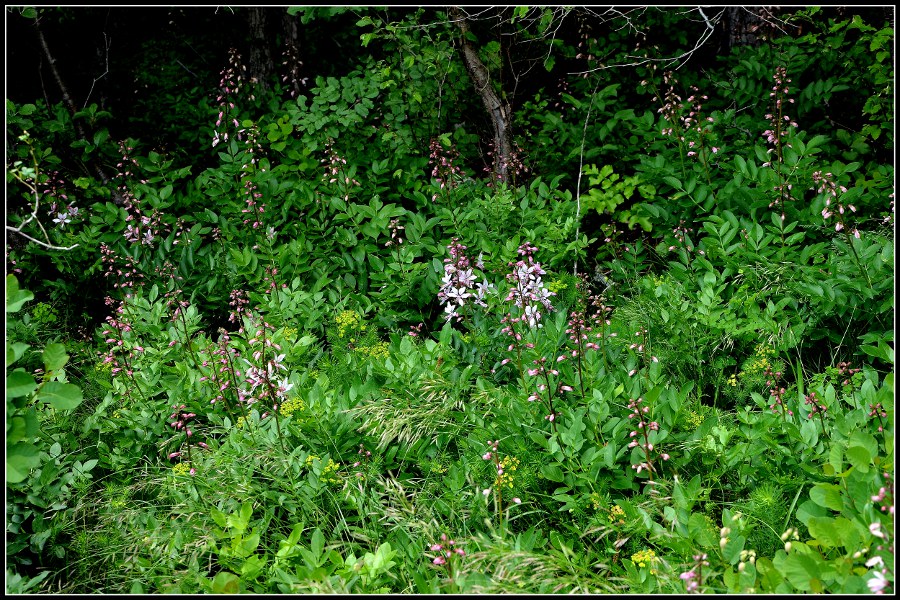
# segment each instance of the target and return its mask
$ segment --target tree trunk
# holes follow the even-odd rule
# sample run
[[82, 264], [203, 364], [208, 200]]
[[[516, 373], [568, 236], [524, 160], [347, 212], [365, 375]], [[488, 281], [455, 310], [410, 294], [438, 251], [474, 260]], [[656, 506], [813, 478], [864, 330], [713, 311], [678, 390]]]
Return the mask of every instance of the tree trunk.
[[275, 72], [275, 67], [270, 46], [270, 40], [267, 30], [267, 12], [272, 8], [262, 7], [249, 7], [248, 25], [250, 33], [249, 68], [248, 75], [251, 83], [258, 85], [261, 91], [266, 93], [270, 88], [270, 79]]
[[[34, 27], [41, 47], [49, 65], [51, 73], [61, 92], [63, 101], [69, 110], [72, 117], [72, 122], [80, 141], [89, 141], [88, 133], [84, 128], [81, 120], [74, 117], [78, 110], [72, 97], [56, 66], [56, 59], [51, 52], [40, 25], [40, 17], [34, 17]], [[105, 171], [97, 164], [92, 164], [93, 171], [104, 185], [108, 186], [117, 205], [124, 205], [124, 200], [117, 191]]]
[[464, 14], [458, 7], [450, 7], [449, 14], [461, 31], [460, 41], [463, 59], [468, 73], [476, 89], [481, 98], [492, 123], [494, 135], [493, 146], [493, 172], [498, 181], [508, 182], [510, 159], [513, 150], [510, 127], [511, 108], [508, 102], [503, 101], [492, 86], [489, 71], [481, 60], [476, 49], [468, 38], [470, 30]]

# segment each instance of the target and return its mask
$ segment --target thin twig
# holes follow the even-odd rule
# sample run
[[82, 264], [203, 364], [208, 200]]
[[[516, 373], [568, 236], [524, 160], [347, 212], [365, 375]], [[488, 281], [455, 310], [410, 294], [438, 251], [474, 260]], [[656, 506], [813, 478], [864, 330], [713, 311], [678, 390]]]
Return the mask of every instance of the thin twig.
[[[583, 170], [583, 161], [586, 138], [586, 133], [591, 112], [596, 93], [599, 86], [599, 78], [591, 95], [591, 99], [584, 123], [582, 140], [580, 150], [579, 169], [576, 188], [576, 222], [575, 241], [577, 242], [580, 229], [580, 187]], [[575, 258], [573, 272], [574, 277], [578, 275], [577, 269], [578, 257], [576, 253]]]

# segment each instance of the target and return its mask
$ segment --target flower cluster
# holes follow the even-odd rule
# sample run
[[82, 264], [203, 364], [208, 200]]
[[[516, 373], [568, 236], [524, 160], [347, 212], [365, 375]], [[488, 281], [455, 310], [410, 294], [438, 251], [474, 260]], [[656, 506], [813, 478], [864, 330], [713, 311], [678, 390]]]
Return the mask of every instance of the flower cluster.
[[[360, 443], [357, 454], [360, 459], [353, 463], [352, 468], [360, 468], [370, 461], [372, 457], [372, 452], [365, 448], [364, 444]], [[358, 470], [356, 473], [357, 478], [364, 478], [364, 473], [362, 470]]]
[[[366, 324], [361, 322], [361, 317], [356, 311], [350, 310], [343, 310], [335, 319], [338, 329], [337, 333], [339, 338], [343, 339], [352, 333], [358, 331], [363, 332], [367, 328]], [[355, 341], [355, 338], [350, 338], [351, 342]]]
[[[329, 459], [327, 463], [323, 466], [320, 477], [320, 480], [328, 484], [337, 485], [341, 483], [341, 479], [339, 471], [340, 465]], [[321, 462], [320, 456], [315, 455], [308, 455], [304, 462], [305, 467], [311, 470], [315, 462], [317, 461]]]
[[57, 171], [52, 171], [43, 183], [42, 196], [50, 201], [48, 214], [60, 229], [64, 229], [66, 225], [72, 222], [72, 218], [76, 218], [79, 213], [79, 208], [69, 199], [66, 188], [66, 184]]
[[[439, 303], [445, 306], [445, 319], [449, 321], [454, 318], [458, 321], [462, 320], [463, 316], [459, 311], [465, 306], [468, 299], [472, 299], [475, 305], [486, 307], [485, 296], [493, 287], [482, 274], [482, 281], [476, 283], [476, 275], [470, 260], [465, 254], [466, 246], [460, 243], [457, 238], [453, 238], [451, 244], [447, 246], [449, 257], [444, 259], [444, 274], [438, 294]], [[484, 269], [483, 259], [480, 254], [473, 267], [480, 270]]]
[[196, 469], [192, 467], [189, 462], [179, 462], [172, 467], [172, 471], [174, 475], [187, 475], [185, 474], [196, 475]]
[[344, 201], [349, 201], [349, 197], [352, 187], [360, 187], [360, 182], [353, 178], [351, 173], [347, 168], [347, 160], [341, 156], [334, 148], [334, 139], [329, 139], [326, 143], [325, 151], [327, 156], [321, 162], [325, 167], [325, 171], [322, 179], [330, 184], [337, 183], [340, 187]]
[[[489, 149], [486, 154], [490, 160], [490, 164], [484, 167], [484, 172], [489, 175], [493, 173], [493, 177], [498, 181], [504, 180], [514, 182], [516, 177], [523, 173], [527, 173], [529, 170], [522, 159], [523, 150], [516, 144], [515, 150], [510, 151], [506, 157], [500, 156], [494, 165], [494, 144], [491, 140]], [[492, 182], [488, 182], [487, 187], [493, 187]]]
[[[111, 367], [110, 372], [112, 376], [124, 371], [128, 377], [133, 377], [134, 373], [131, 362], [137, 353], [144, 352], [144, 348], [127, 334], [132, 333], [132, 328], [125, 315], [125, 309], [123, 303], [119, 303], [115, 310], [113, 315], [108, 315], [105, 320], [106, 324], [101, 332], [109, 347], [103, 358], [103, 363]], [[108, 296], [105, 303], [111, 307], [116, 303]]]
[[[267, 400], [272, 410], [277, 410], [280, 403], [286, 399], [287, 392], [293, 388], [293, 384], [278, 378], [278, 371], [288, 370], [283, 363], [286, 354], [275, 354], [281, 350], [281, 346], [273, 341], [271, 336], [265, 333], [275, 329], [261, 318], [252, 337], [248, 340], [248, 344], [253, 351], [252, 357], [256, 363], [243, 359], [247, 366], [244, 376], [244, 381], [248, 385], [248, 389], [240, 394], [240, 399], [249, 406], [257, 402]], [[261, 418], [269, 416], [267, 411]], [[271, 349], [271, 356], [266, 355]]]
[[[429, 163], [432, 167], [431, 175], [436, 181], [442, 194], [448, 193], [455, 185], [454, 180], [458, 180], [463, 178], [465, 174], [460, 167], [453, 163], [459, 158], [459, 152], [452, 148], [445, 153], [439, 140], [434, 138], [429, 145], [430, 150]], [[432, 201], [435, 202], [439, 194], [437, 192], [432, 195]]]
[[298, 397], [292, 397], [283, 402], [278, 409], [280, 414], [285, 417], [290, 416], [296, 412], [301, 411], [305, 409], [305, 403]]
[[540, 323], [542, 315], [540, 311], [541, 306], [548, 311], [554, 310], [549, 298], [556, 294], [548, 290], [543, 284], [542, 277], [545, 273], [540, 264], [534, 260], [533, 254], [537, 251], [536, 247], [526, 242], [519, 247], [517, 252], [521, 258], [517, 261], [508, 263], [513, 271], [507, 275], [507, 279], [512, 285], [505, 301], [511, 301], [522, 310], [522, 318], [527, 322], [531, 328], [542, 327]]
[[691, 593], [697, 592], [702, 582], [702, 568], [710, 565], [707, 554], [704, 553], [692, 556], [695, 563], [693, 568], [680, 574], [679, 578], [685, 582], [686, 592]]
[[301, 90], [301, 86], [306, 87], [308, 82], [308, 77], [302, 77], [301, 70], [303, 63], [299, 57], [299, 52], [296, 46], [293, 42], [289, 42], [286, 48], [282, 54], [283, 58], [281, 65], [285, 70], [285, 74], [281, 78], [282, 83], [289, 84], [290, 97], [295, 98]]
[[[647, 416], [651, 409], [647, 406], [641, 406], [643, 399], [639, 398], [630, 400], [627, 408], [632, 411], [629, 415], [629, 419], [637, 419], [636, 429], [632, 430], [628, 436], [633, 440], [628, 444], [628, 448], [640, 447], [644, 453], [644, 460], [631, 466], [638, 473], [646, 469], [651, 477], [656, 470], [651, 457], [651, 453], [654, 449], [654, 445], [650, 440], [650, 431], [659, 431], [659, 424], [655, 421], [647, 421]], [[670, 456], [664, 453], [659, 456], [664, 460], [669, 460]]]
[[[782, 158], [782, 148], [791, 146], [784, 141], [791, 127], [795, 128], [799, 125], [790, 119], [792, 118], [784, 113], [785, 103], [793, 104], [795, 99], [786, 97], [791, 89], [786, 85], [792, 81], [787, 76], [785, 67], [781, 66], [776, 68], [773, 78], [774, 83], [769, 97], [773, 99], [773, 112], [764, 116], [770, 123], [770, 129], [763, 132], [763, 137], [770, 146], [766, 154], [775, 152], [779, 162]], [[764, 163], [763, 167], [770, 166], [770, 163]]]
[[[645, 327], [640, 327], [636, 333], [635, 331], [635, 337], [641, 338], [637, 341], [629, 345], [629, 349], [634, 351], [640, 356], [644, 357], [645, 362], [648, 367], [650, 362], [658, 364], [659, 360], [656, 356], [649, 353], [650, 345], [648, 331]], [[631, 377], [637, 374], [639, 370], [638, 368], [634, 368], [627, 373]]]
[[[766, 369], [765, 374], [769, 379], [766, 382], [767, 387], [770, 387], [770, 397], [773, 402], [770, 407], [773, 413], [781, 413], [784, 419], [786, 415], [793, 416], [793, 411], [789, 410], [786, 406], [783, 399], [786, 389], [778, 386], [778, 382], [783, 375], [779, 370], [773, 373], [770, 369]], [[778, 407], [781, 407], [780, 412]]]
[[432, 544], [429, 548], [430, 553], [426, 552], [426, 556], [430, 559], [432, 564], [446, 570], [449, 577], [452, 579], [454, 562], [462, 560], [466, 556], [466, 552], [460, 547], [461, 543], [448, 537], [446, 534], [441, 534], [439, 543]]
[[827, 411], [827, 406], [817, 397], [815, 392], [810, 392], [810, 394], [806, 395], [804, 404], [809, 407], [809, 411], [807, 415], [807, 419], [811, 419], [817, 414], [822, 422], [824, 431], [824, 418]]
[[240, 290], [232, 290], [230, 294], [230, 300], [229, 305], [231, 308], [228, 320], [231, 323], [236, 323], [240, 325], [239, 333], [243, 333], [243, 315], [248, 311], [249, 300], [247, 292]]
[[554, 423], [558, 415], [554, 409], [552, 401], [554, 394], [558, 395], [563, 392], [568, 392], [574, 390], [571, 386], [558, 383], [554, 388], [551, 382], [550, 376], [557, 378], [559, 377], [559, 371], [551, 366], [547, 366], [547, 357], [541, 357], [534, 360], [533, 364], [537, 366], [526, 371], [528, 375], [534, 377], [543, 378], [543, 381], [537, 384], [538, 391], [532, 394], [528, 397], [528, 401], [543, 400], [541, 393], [547, 392], [546, 406], [549, 412], [544, 419]]
[[893, 490], [893, 486], [891, 474], [888, 472], [884, 472], [885, 484], [884, 486], [880, 487], [879, 492], [871, 497], [872, 502], [880, 505], [879, 510], [883, 513], [888, 514], [893, 517], [894, 513]]
[[201, 362], [201, 368], [208, 369], [207, 374], [200, 377], [199, 382], [210, 382], [213, 392], [213, 397], [209, 400], [212, 406], [222, 401], [230, 409], [225, 395], [228, 390], [236, 387], [236, 378], [242, 374], [234, 368], [234, 362], [240, 356], [238, 350], [229, 344], [230, 338], [224, 329], [220, 329], [220, 339], [215, 349], [210, 354], [210, 358]]
[[[239, 130], [240, 124], [237, 118], [237, 108], [232, 98], [237, 96], [244, 81], [244, 72], [246, 72], [246, 65], [242, 64], [241, 56], [235, 48], [230, 48], [229, 53], [228, 66], [222, 71], [219, 84], [220, 92], [216, 99], [219, 104], [219, 110], [215, 126], [212, 148], [221, 143], [228, 142], [229, 137], [228, 124], [232, 124], [235, 130]], [[240, 133], [235, 136], [239, 139]]]
[[878, 402], [879, 403], [869, 404], [870, 411], [868, 414], [869, 417], [877, 417], [879, 421], [878, 432], [883, 432], [884, 428], [884, 423], [882, 419], [887, 418], [887, 413], [883, 407], [882, 403]]
[[386, 248], [395, 245], [400, 245], [404, 242], [401, 233], [405, 228], [405, 227], [399, 224], [399, 219], [395, 218], [390, 220], [389, 227], [391, 234], [391, 239], [385, 243]]
[[645, 549], [632, 554], [631, 559], [638, 567], [643, 568], [649, 565], [651, 574], [656, 574], [656, 570], [653, 565], [659, 562], [660, 559], [656, 556], [655, 551], [651, 549]]
[[[845, 205], [838, 201], [838, 191], [842, 194], [847, 192], [847, 188], [842, 185], [838, 186], [833, 179], [833, 174], [829, 172], [824, 173], [820, 170], [812, 173], [813, 189], [819, 194], [825, 194], [825, 205], [821, 213], [823, 219], [827, 222], [831, 217], [835, 217], [835, 231], [840, 231], [846, 228], [845, 216], [848, 210], [852, 213], [856, 213], [856, 207], [851, 204]], [[854, 227], [852, 231], [854, 237], [859, 238], [861, 233]]]
[[[501, 459], [498, 452], [499, 440], [490, 441], [486, 442], [489, 449], [482, 457], [483, 460], [493, 462], [497, 470], [497, 474], [494, 483], [495, 488], [499, 497], [501, 497], [503, 487], [512, 487], [512, 478], [511, 473], [507, 473], [507, 468], [510, 471], [515, 471], [519, 464], [519, 460], [514, 457], [505, 457]], [[486, 488], [481, 492], [485, 497], [489, 496], [491, 492], [491, 488]], [[516, 504], [520, 504], [522, 502], [517, 496], [511, 500]]]

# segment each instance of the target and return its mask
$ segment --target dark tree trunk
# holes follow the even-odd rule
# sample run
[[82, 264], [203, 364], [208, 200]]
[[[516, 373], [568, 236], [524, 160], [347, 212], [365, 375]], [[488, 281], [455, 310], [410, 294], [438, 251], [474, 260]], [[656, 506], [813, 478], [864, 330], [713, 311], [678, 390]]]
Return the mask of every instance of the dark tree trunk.
[[508, 182], [510, 161], [513, 151], [510, 127], [511, 108], [508, 102], [503, 101], [494, 89], [491, 82], [489, 71], [481, 60], [476, 49], [468, 38], [470, 30], [464, 14], [458, 7], [450, 7], [449, 14], [461, 31], [460, 42], [463, 60], [477, 92], [480, 96], [491, 121], [494, 133], [493, 148], [493, 173], [499, 181]]
[[725, 53], [738, 46], [757, 46], [765, 34], [770, 34], [771, 27], [766, 18], [772, 16], [770, 11], [765, 7], [749, 7], [733, 6], [725, 8], [723, 23], [725, 33], [724, 48]]
[[[79, 140], [86, 141], [92, 138], [92, 133], [85, 130], [82, 120], [74, 117], [78, 110], [66, 84], [56, 66], [56, 59], [52, 53], [40, 25], [40, 17], [34, 17], [34, 27], [44, 56], [47, 60], [53, 78], [60, 90], [64, 103], [72, 116], [72, 122]], [[124, 203], [124, 199], [119, 195], [105, 171], [97, 164], [92, 165], [94, 174], [99, 178], [104, 185], [108, 186], [111, 191], [116, 204], [120, 205]]]
[[270, 79], [276, 72], [270, 45], [270, 36], [267, 30], [268, 14], [272, 9], [264, 7], [249, 7], [248, 23], [250, 34], [250, 40], [248, 74], [251, 83], [256, 83], [263, 92], [270, 90]]

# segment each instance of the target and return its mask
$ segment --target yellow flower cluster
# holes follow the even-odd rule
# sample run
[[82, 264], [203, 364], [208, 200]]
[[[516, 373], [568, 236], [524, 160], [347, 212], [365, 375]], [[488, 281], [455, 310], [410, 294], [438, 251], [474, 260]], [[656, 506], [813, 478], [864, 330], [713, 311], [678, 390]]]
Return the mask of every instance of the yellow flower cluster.
[[172, 467], [172, 471], [174, 475], [185, 475], [189, 474], [191, 467], [190, 462], [180, 462]]
[[350, 310], [344, 310], [337, 316], [335, 320], [338, 326], [338, 336], [342, 339], [347, 336], [349, 330], [358, 330], [363, 331], [367, 328], [365, 324], [360, 324], [361, 319], [359, 314], [357, 312]]
[[567, 289], [568, 285], [562, 279], [559, 279], [548, 282], [545, 287], [550, 291], [554, 293], [558, 293], [563, 290]]
[[285, 327], [282, 332], [285, 339], [289, 341], [295, 341], [298, 330], [293, 327]]
[[112, 363], [110, 362], [108, 363], [103, 361], [99, 361], [95, 366], [95, 369], [98, 373], [111, 372], [112, 368]]
[[495, 483], [495, 487], [500, 488], [504, 487], [511, 488], [513, 487], [513, 472], [516, 471], [520, 462], [518, 458], [511, 456], [505, 456], [500, 462], [500, 467], [503, 472], [497, 476]]
[[385, 359], [389, 356], [388, 346], [389, 346], [387, 342], [377, 342], [369, 346], [361, 346], [356, 348], [356, 352], [362, 355], [374, 358]]
[[656, 569], [654, 569], [652, 565], [659, 561], [659, 559], [651, 548], [647, 550], [642, 550], [632, 555], [631, 560], [641, 568], [645, 568], [648, 564], [651, 566], [650, 571], [651, 574], [656, 574]]
[[614, 506], [610, 508], [608, 518], [610, 522], [616, 525], [624, 525], [625, 523], [624, 518], [625, 514], [622, 508], [618, 505], [614, 505]]
[[737, 377], [735, 374], [731, 374], [727, 380], [727, 384], [735, 388], [738, 384]]
[[704, 419], [702, 415], [695, 411], [691, 410], [688, 414], [686, 420], [687, 424], [691, 430], [695, 430], [703, 423]]
[[239, 416], [237, 421], [236, 423], [236, 427], [241, 430], [244, 426], [246, 421], [244, 416]]
[[748, 362], [744, 364], [744, 368], [740, 375], [742, 377], [750, 376], [763, 373], [772, 366], [770, 359], [774, 358], [775, 354], [775, 350], [769, 346], [759, 345], [755, 348], [753, 357]]
[[282, 403], [279, 408], [280, 414], [286, 417], [291, 415], [295, 412], [305, 410], [305, 403], [298, 397], [292, 397]]
[[[320, 478], [323, 481], [330, 484], [340, 484], [341, 482], [340, 476], [338, 472], [340, 466], [332, 460], [330, 458], [323, 469]], [[320, 457], [316, 455], [309, 455], [305, 461], [305, 465], [309, 470], [316, 460], [320, 460]]]

